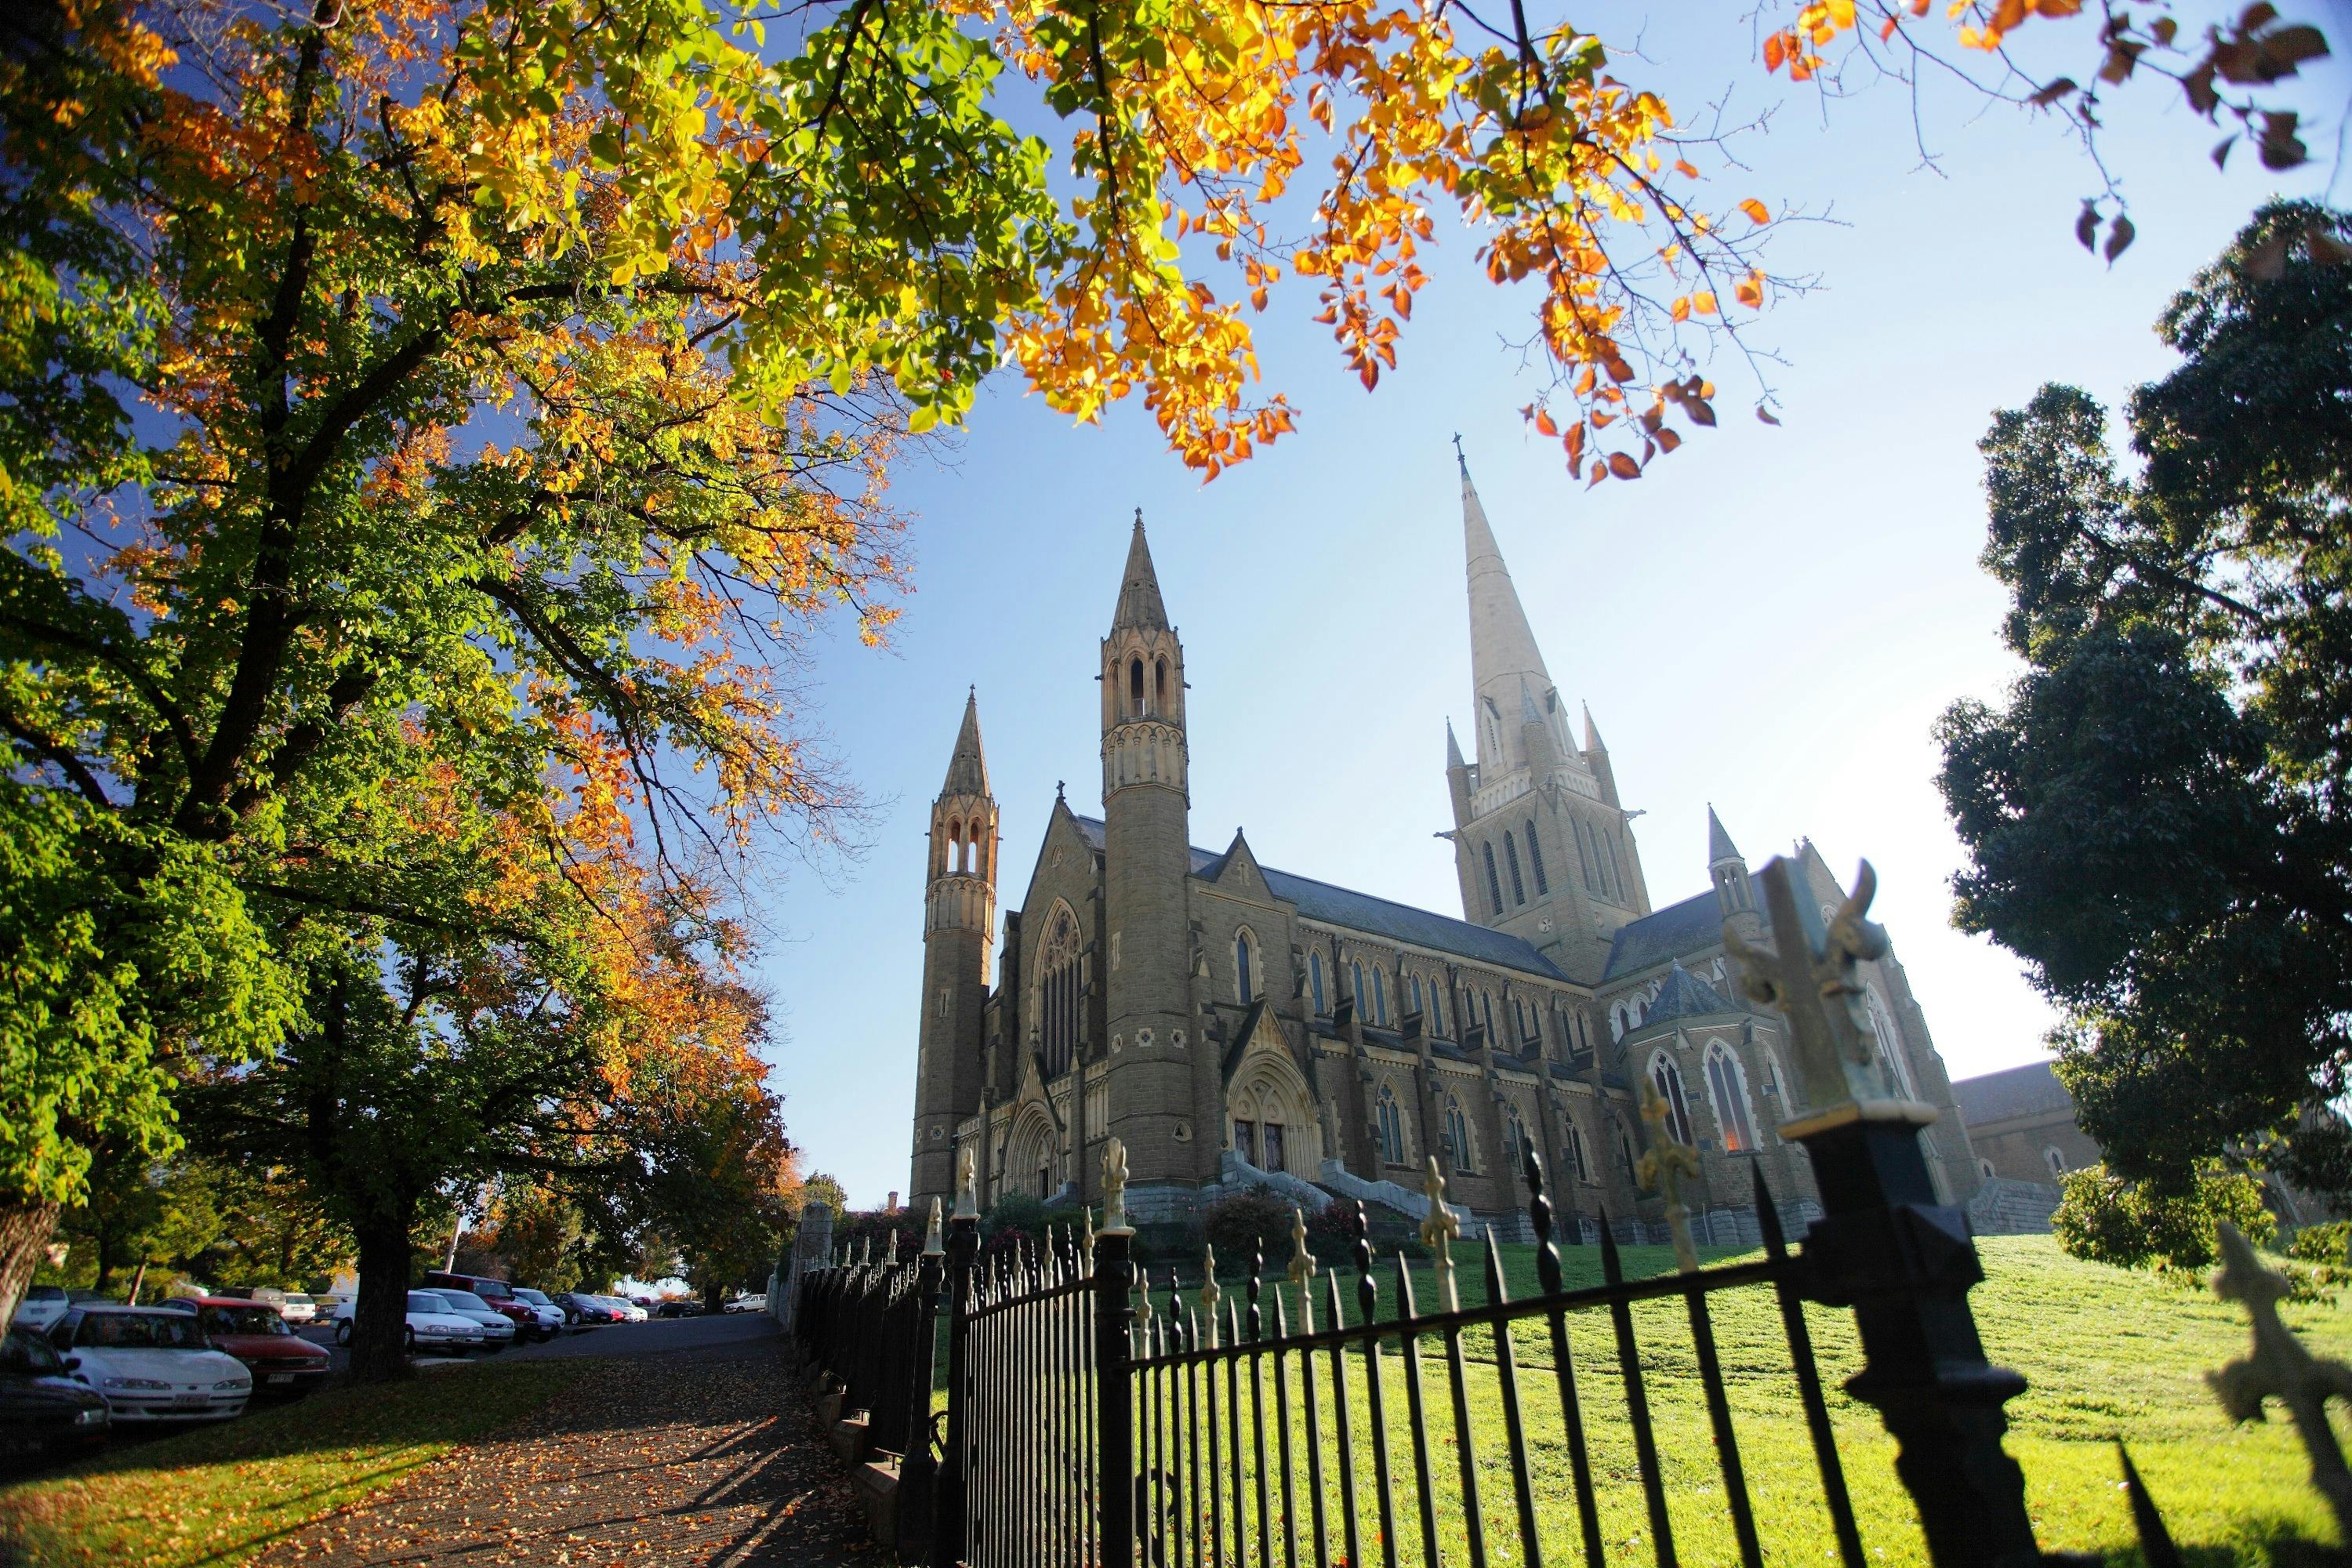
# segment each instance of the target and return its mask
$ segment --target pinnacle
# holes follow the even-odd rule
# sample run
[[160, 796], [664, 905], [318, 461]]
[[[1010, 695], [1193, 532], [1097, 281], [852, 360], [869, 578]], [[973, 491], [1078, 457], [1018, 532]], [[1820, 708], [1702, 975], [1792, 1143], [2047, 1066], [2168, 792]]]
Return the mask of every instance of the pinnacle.
[[1138, 508], [1112, 626], [1113, 630], [1130, 627], [1167, 630], [1169, 624], [1145, 533], [1141, 510]]
[[1449, 717], [1445, 723], [1447, 764], [1449, 770], [1465, 767], [1465, 763]]
[[1600, 736], [1590, 711], [1589, 703], [1582, 707], [1585, 749], [1589, 752], [1605, 752], [1606, 748]]
[[941, 792], [943, 795], [967, 795], [986, 796], [991, 794], [978, 719], [975, 686], [971, 689]]
[[1707, 807], [1710, 864], [1740, 859], [1740, 854], [1710, 803]]

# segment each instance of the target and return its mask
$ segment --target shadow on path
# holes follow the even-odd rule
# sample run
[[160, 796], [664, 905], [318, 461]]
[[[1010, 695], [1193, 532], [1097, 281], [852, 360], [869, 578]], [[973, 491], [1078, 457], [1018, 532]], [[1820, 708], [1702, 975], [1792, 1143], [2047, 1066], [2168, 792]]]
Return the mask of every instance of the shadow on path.
[[714, 1321], [705, 1333], [648, 1336], [630, 1350], [668, 1352], [599, 1356], [571, 1388], [524, 1428], [492, 1436], [435, 1462], [390, 1490], [294, 1531], [251, 1560], [260, 1568], [291, 1568], [295, 1564], [632, 1565], [740, 1568], [880, 1563], [840, 1465], [822, 1441], [768, 1319]]

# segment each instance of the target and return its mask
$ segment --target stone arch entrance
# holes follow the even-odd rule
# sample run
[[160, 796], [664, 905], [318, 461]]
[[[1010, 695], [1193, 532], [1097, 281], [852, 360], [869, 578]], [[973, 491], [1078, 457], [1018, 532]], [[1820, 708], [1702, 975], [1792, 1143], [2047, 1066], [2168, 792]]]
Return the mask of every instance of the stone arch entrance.
[[1042, 1106], [1033, 1102], [1018, 1110], [1008, 1136], [1002, 1191], [1025, 1194], [1044, 1199], [1051, 1197], [1062, 1185], [1060, 1140], [1051, 1120]]
[[1282, 1171], [1311, 1180], [1319, 1173], [1323, 1152], [1323, 1131], [1318, 1104], [1297, 1066], [1281, 1042], [1277, 1025], [1263, 1024], [1226, 1088], [1229, 1146], [1245, 1162], [1262, 1170]]

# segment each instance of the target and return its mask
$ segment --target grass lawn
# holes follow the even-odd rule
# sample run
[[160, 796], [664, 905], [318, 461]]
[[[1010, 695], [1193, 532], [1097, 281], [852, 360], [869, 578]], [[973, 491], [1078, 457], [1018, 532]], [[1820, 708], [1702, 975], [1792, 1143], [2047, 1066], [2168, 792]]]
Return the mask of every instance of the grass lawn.
[[[2139, 1561], [2112, 1439], [2123, 1436], [2190, 1563], [2310, 1563], [2335, 1531], [2284, 1418], [2242, 1428], [2226, 1422], [2202, 1375], [2248, 1349], [2244, 1315], [2204, 1290], [2066, 1258], [2047, 1237], [1980, 1240], [1988, 1278], [1970, 1298], [1989, 1356], [2028, 1378], [2029, 1392], [2011, 1403], [2009, 1447], [2026, 1472], [2029, 1505], [2044, 1549], [2098, 1552], [2119, 1563]], [[1708, 1299], [1733, 1420], [1768, 1561], [1835, 1562], [1825, 1509], [1774, 1297], [1757, 1288], [1717, 1293]], [[1685, 1563], [1736, 1563], [1737, 1552], [1683, 1301], [1675, 1299], [1633, 1309], [1643, 1376], [1656, 1429], [1676, 1547]], [[1849, 1315], [1814, 1307], [1807, 1314], [1866, 1555], [1874, 1563], [1925, 1563], [1924, 1544], [1875, 1412], [1845, 1397], [1839, 1385], [1860, 1366]], [[1602, 1310], [1572, 1318], [1570, 1331], [1607, 1550], [1619, 1561], [1649, 1562], [1653, 1549], [1609, 1316]], [[1540, 1318], [1513, 1329], [1542, 1556], [1552, 1563], [1581, 1562], [1581, 1542], [1549, 1334]], [[1494, 1563], [1522, 1560], [1492, 1335], [1474, 1330], [1462, 1342], [1485, 1539]], [[1436, 1483], [1431, 1500], [1445, 1561], [1463, 1560], [1465, 1529], [1444, 1343], [1423, 1342], [1421, 1374]], [[1394, 1499], [1395, 1560], [1417, 1565], [1423, 1552], [1403, 1358], [1391, 1349], [1381, 1362]], [[1246, 1367], [1239, 1380], [1246, 1517], [1255, 1531], [1255, 1432], [1266, 1433], [1273, 1533], [1281, 1531], [1280, 1416], [1271, 1361], [1255, 1402]], [[1362, 1562], [1381, 1563], [1363, 1357], [1348, 1362]], [[2315, 1352], [2352, 1360], [2352, 1310], [2288, 1306], [2285, 1315]], [[1301, 1559], [1312, 1551], [1299, 1366], [1293, 1356], [1286, 1370]], [[1329, 1552], [1342, 1551], [1329, 1361], [1318, 1358]], [[1515, 1300], [1537, 1293], [1532, 1247], [1504, 1247], [1507, 1283]], [[1464, 1303], [1486, 1300], [1477, 1248], [1457, 1250]], [[1566, 1253], [1570, 1286], [1600, 1282], [1597, 1248]], [[1670, 1270], [1664, 1248], [1626, 1248], [1629, 1277]], [[1436, 1303], [1431, 1270], [1414, 1268], [1415, 1299], [1424, 1312]], [[1381, 1317], [1395, 1310], [1394, 1267], [1381, 1270]], [[1167, 1300], [1165, 1268], [1154, 1270], [1155, 1300]]]
[[35, 1568], [100, 1563], [109, 1568], [226, 1568], [311, 1519], [379, 1490], [453, 1448], [541, 1408], [589, 1364], [579, 1358], [440, 1368], [385, 1387], [333, 1387], [291, 1404], [266, 1406], [229, 1423], [154, 1440], [113, 1443], [103, 1452], [64, 1471], [0, 1488], [0, 1559]]

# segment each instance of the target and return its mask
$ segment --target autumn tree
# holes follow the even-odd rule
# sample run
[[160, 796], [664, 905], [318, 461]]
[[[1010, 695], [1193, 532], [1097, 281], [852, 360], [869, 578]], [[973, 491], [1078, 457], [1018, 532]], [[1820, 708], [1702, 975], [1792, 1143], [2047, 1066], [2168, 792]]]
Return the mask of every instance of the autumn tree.
[[[1592, 478], [1629, 477], [1717, 415], [1698, 355], [1772, 292], [1759, 249], [1778, 215], [1756, 195], [1703, 200], [1704, 145], [1599, 37], [1438, 0], [1184, 0], [1172, 5], [845, 0], [793, 13], [794, 37], [709, 0], [58, 1], [0, 32], [0, 725], [12, 750], [0, 793], [0, 1310], [104, 1137], [170, 1152], [175, 1082], [203, 1083], [218, 1137], [263, 1142], [395, 1109], [417, 1157], [383, 1189], [322, 1175], [365, 1256], [390, 1258], [403, 1198], [589, 1133], [536, 1109], [546, 1100], [591, 1122], [644, 969], [601, 944], [622, 929], [722, 973], [731, 943], [711, 891], [763, 826], [823, 837], [846, 796], [793, 721], [797, 639], [836, 610], [878, 637], [902, 570], [881, 482], [898, 444], [963, 414], [981, 379], [1007, 361], [1055, 407], [1082, 420], [1139, 393], [1183, 460], [1211, 476], [1291, 428], [1294, 407], [1257, 388], [1249, 318], [1302, 280], [1368, 387], [1395, 359], [1440, 214], [1470, 223], [1492, 279], [1532, 285], [1547, 389], [1528, 413]], [[1768, 9], [1759, 68], [1812, 82], [1927, 35], [1995, 62], [2011, 28], [2081, 10], [2072, 0], [2000, 0], [1931, 19], [1911, 5], [1787, 0]], [[2112, 11], [2085, 33], [2117, 79], [2177, 58], [2191, 102], [2227, 114], [2325, 46], [2262, 6], [2198, 38]], [[360, 1309], [367, 1345], [390, 1343], [391, 1282], [373, 1279]], [[1012, 124], [1041, 99], [1062, 126], [1053, 146]], [[658, 919], [601, 902], [624, 887]], [[447, 1091], [446, 1129], [416, 1108]]]
[[2005, 638], [2026, 669], [2004, 701], [1958, 703], [1941, 721], [1941, 785], [1969, 860], [1956, 880], [1958, 924], [1991, 936], [2027, 961], [2032, 981], [2060, 1009], [2058, 1068], [2107, 1165], [2068, 1200], [2083, 1208], [2125, 1182], [2150, 1184], [2138, 1213], [2175, 1213], [2214, 1183], [2214, 1164], [2276, 1170], [2312, 1191], [2352, 1194], [2352, 1136], [2332, 1110], [2352, 1082], [2352, 265], [2345, 216], [2304, 203], [2268, 205], [2166, 310], [2158, 330], [2183, 359], [2170, 374], [2133, 393], [2125, 417], [2138, 473], [2122, 472], [2107, 443], [2107, 413], [2080, 390], [2045, 386], [2025, 408], [2000, 414], [1983, 443], [1991, 526], [1984, 563], [2011, 591]]

